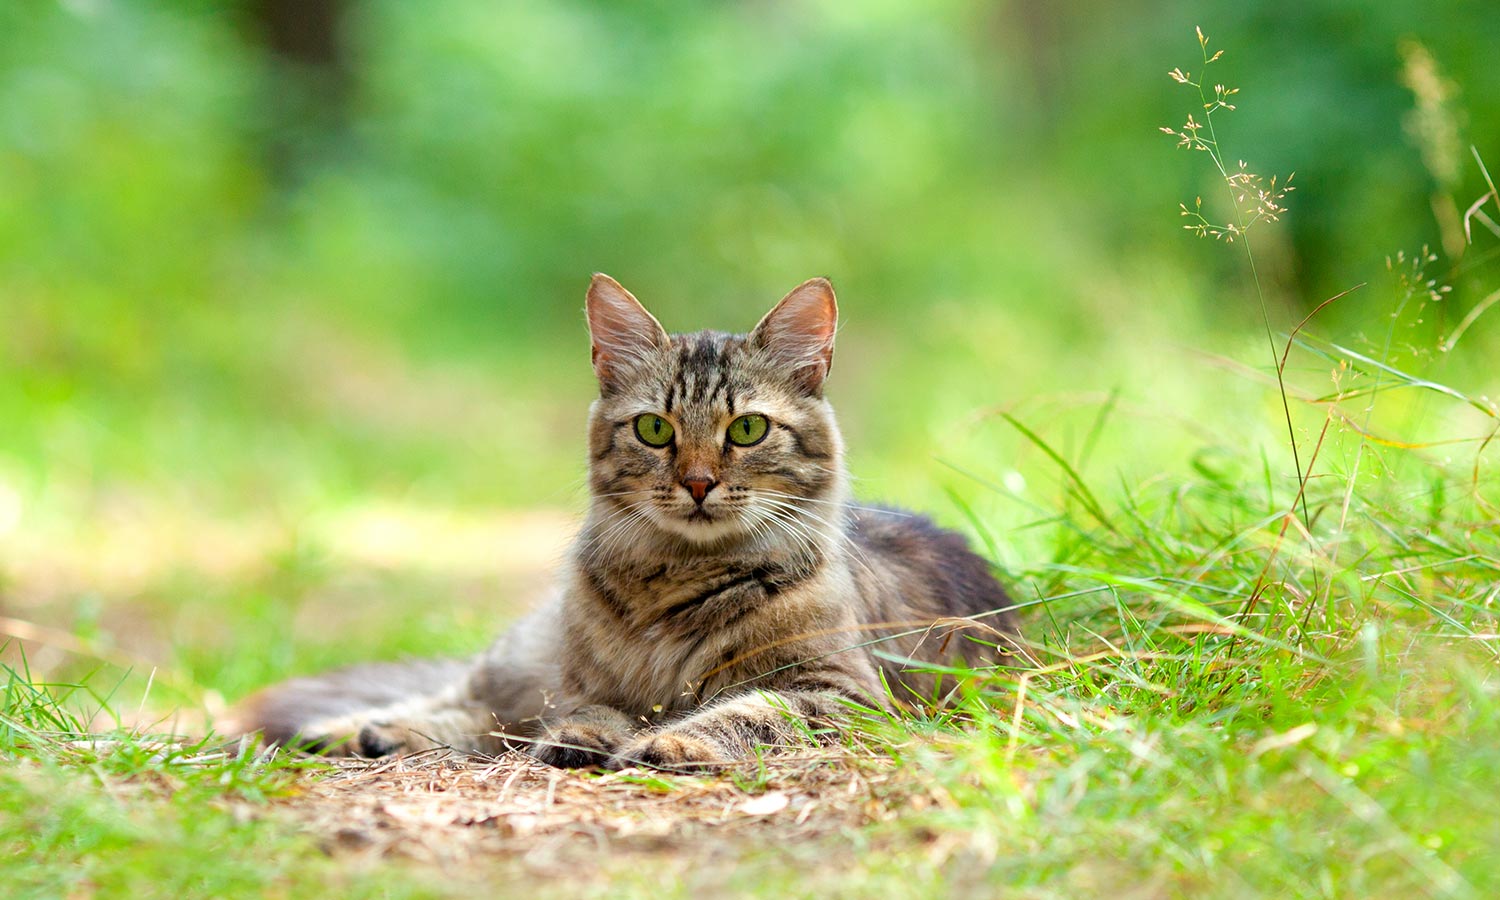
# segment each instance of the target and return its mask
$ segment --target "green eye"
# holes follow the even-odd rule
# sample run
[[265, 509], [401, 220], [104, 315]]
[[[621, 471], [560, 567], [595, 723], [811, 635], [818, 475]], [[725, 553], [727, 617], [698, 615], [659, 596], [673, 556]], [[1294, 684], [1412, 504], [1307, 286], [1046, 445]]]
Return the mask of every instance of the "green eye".
[[674, 433], [672, 425], [660, 416], [653, 414], [644, 414], [635, 419], [635, 429], [638, 436], [647, 445], [655, 447], [664, 447], [672, 441]]
[[746, 415], [735, 419], [728, 428], [728, 438], [731, 443], [742, 446], [750, 446], [758, 443], [767, 435], [769, 428], [769, 423], [765, 416], [758, 415]]

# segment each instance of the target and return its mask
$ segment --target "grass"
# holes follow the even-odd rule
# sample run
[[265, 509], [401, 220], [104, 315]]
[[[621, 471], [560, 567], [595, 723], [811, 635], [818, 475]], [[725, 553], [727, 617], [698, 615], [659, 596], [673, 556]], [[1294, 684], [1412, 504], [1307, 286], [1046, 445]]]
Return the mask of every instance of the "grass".
[[[912, 730], [910, 763], [936, 766], [953, 802], [927, 824], [935, 833], [968, 835], [962, 846], [990, 846], [990, 882], [1067, 895], [1103, 893], [1122, 880], [1145, 896], [1221, 894], [1231, 896], [1488, 896], [1496, 889], [1491, 864], [1498, 821], [1486, 799], [1495, 760], [1495, 573], [1500, 561], [1492, 516], [1465, 519], [1449, 508], [1440, 520], [1411, 523], [1404, 508], [1373, 507], [1361, 496], [1336, 551], [1316, 535], [1331, 558], [1308, 551], [1269, 576], [1264, 569], [1275, 539], [1265, 516], [1245, 515], [1240, 528], [1223, 521], [1263, 504], [1262, 496], [1165, 486], [1122, 509], [1123, 535], [1108, 541], [1087, 537], [1064, 565], [1037, 573], [1111, 588], [1092, 609], [1059, 613], [1044, 632], [1047, 665], [1027, 679], [1026, 692], [976, 692], [965, 707], [972, 723], [961, 732]], [[1309, 499], [1314, 521], [1335, 523], [1343, 498], [1336, 488]], [[1263, 599], [1252, 617], [1237, 617], [1259, 590]], [[1322, 597], [1312, 592], [1314, 569], [1321, 569]]]
[[[865, 720], [826, 755], [767, 758], [719, 778], [542, 773], [518, 763], [335, 768], [201, 736], [225, 702], [273, 679], [353, 660], [474, 650], [534, 586], [566, 539], [565, 513], [494, 512], [505, 505], [573, 506], [576, 404], [587, 376], [576, 343], [539, 341], [504, 363], [403, 357], [370, 321], [321, 321], [284, 304], [152, 321], [189, 348], [154, 374], [125, 359], [89, 366], [41, 351], [54, 345], [123, 353], [95, 328], [29, 309], [30, 337], [0, 401], [20, 437], [0, 460], [0, 584], [11, 633], [0, 714], [0, 880], [7, 896], [467, 896], [477, 890], [563, 896], [973, 896], [1484, 897], [1500, 892], [1499, 766], [1500, 488], [1492, 468], [1498, 410], [1484, 395], [1494, 343], [1478, 310], [1442, 335], [1444, 280], [1483, 284], [1488, 247], [1439, 276], [1430, 252], [1393, 257], [1389, 278], [1347, 296], [1308, 320], [1278, 336], [1258, 277], [1254, 280], [1272, 359], [1256, 334], [1222, 333], [1182, 319], [1180, 307], [1133, 303], [1127, 336], [1153, 335], [1150, 348], [1028, 319], [1034, 356], [1008, 356], [983, 338], [1016, 330], [1005, 312], [936, 310], [902, 335], [845, 333], [838, 374], [860, 493], [893, 495], [968, 529], [1022, 601], [1034, 670], [951, 672], [960, 700], [942, 714]], [[1233, 203], [1231, 229], [1185, 209], [1199, 234], [1247, 242], [1248, 223], [1282, 214], [1274, 186], [1272, 215]], [[575, 364], [563, 386], [542, 390], [528, 376], [564, 355]], [[1245, 184], [1211, 133], [1203, 147], [1230, 188]], [[1129, 273], [1115, 300], [1153, 296], [1154, 279]]]
[[0, 780], [0, 838], [8, 849], [2, 867], [7, 897], [77, 897], [294, 896], [333, 889], [345, 897], [429, 896], [413, 879], [404, 888], [398, 879], [361, 877], [331, 863], [312, 842], [262, 819], [267, 800], [288, 795], [323, 766], [305, 759], [259, 753], [250, 744], [205, 738], [185, 740], [173, 733], [109, 723], [110, 701], [91, 686], [106, 679], [97, 677], [70, 683], [46, 683], [23, 666], [4, 666], [3, 704], [0, 708], [0, 751], [8, 762]]

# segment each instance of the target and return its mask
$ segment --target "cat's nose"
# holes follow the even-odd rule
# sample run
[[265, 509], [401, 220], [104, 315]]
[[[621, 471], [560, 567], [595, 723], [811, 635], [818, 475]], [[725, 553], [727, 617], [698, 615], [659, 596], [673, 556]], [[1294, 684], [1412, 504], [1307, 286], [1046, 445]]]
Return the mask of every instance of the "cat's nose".
[[688, 489], [696, 503], [702, 504], [708, 493], [718, 482], [711, 477], [694, 475], [690, 477], [683, 478], [681, 484]]

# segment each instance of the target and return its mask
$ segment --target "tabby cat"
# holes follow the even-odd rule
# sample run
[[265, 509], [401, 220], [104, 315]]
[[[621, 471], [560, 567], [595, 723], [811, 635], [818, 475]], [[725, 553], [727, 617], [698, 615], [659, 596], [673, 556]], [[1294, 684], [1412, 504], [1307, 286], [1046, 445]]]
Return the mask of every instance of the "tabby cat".
[[[496, 754], [518, 739], [543, 761], [564, 767], [641, 765], [675, 770], [744, 759], [763, 745], [795, 744], [834, 730], [851, 705], [880, 708], [936, 698], [940, 682], [924, 666], [1005, 664], [1016, 632], [1004, 591], [961, 537], [912, 514], [850, 504], [840, 434], [822, 388], [831, 366], [838, 309], [829, 281], [817, 277], [795, 288], [745, 336], [710, 331], [673, 336], [616, 280], [596, 274], [586, 295], [593, 365], [600, 389], [588, 421], [590, 508], [553, 600], [521, 620], [476, 660], [363, 666], [282, 683], [248, 699], [238, 712], [244, 731], [261, 731], [266, 742], [371, 757], [442, 747]], [[983, 613], [987, 628], [951, 619]]]

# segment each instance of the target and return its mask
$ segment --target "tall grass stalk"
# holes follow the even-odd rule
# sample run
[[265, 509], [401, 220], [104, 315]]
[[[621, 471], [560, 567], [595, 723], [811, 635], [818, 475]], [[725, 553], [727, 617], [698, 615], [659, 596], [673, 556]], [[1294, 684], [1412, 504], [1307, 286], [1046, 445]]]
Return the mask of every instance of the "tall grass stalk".
[[[1285, 354], [1278, 353], [1269, 310], [1250, 237], [1250, 229], [1261, 221], [1276, 222], [1286, 209], [1280, 205], [1286, 194], [1294, 190], [1291, 175], [1278, 187], [1275, 175], [1264, 188], [1262, 177], [1250, 171], [1242, 160], [1233, 172], [1226, 162], [1213, 119], [1218, 111], [1234, 111], [1237, 106], [1229, 101], [1240, 89], [1215, 83], [1211, 100], [1205, 87], [1210, 67], [1224, 55], [1223, 49], [1209, 55], [1209, 40], [1200, 27], [1195, 29], [1203, 64], [1196, 80], [1180, 69], [1173, 69], [1168, 76], [1196, 91], [1203, 113], [1204, 122], [1200, 128], [1191, 114], [1181, 130], [1163, 127], [1159, 130], [1178, 138], [1180, 146], [1207, 153], [1220, 177], [1235, 219], [1226, 225], [1212, 224], [1202, 213], [1201, 197], [1191, 211], [1182, 203], [1182, 215], [1196, 220], [1185, 228], [1202, 236], [1241, 244], [1256, 292], [1262, 323], [1275, 375], [1298, 485], [1288, 514], [1293, 514], [1300, 504], [1304, 533], [1312, 540], [1312, 522], [1305, 491], [1311, 468], [1304, 470], [1285, 379]], [[1240, 615], [1246, 618], [1252, 613], [1261, 593], [1254, 591]], [[1314, 596], [1318, 593], [1314, 568]], [[1202, 128], [1209, 132], [1206, 138], [1200, 134]]]

